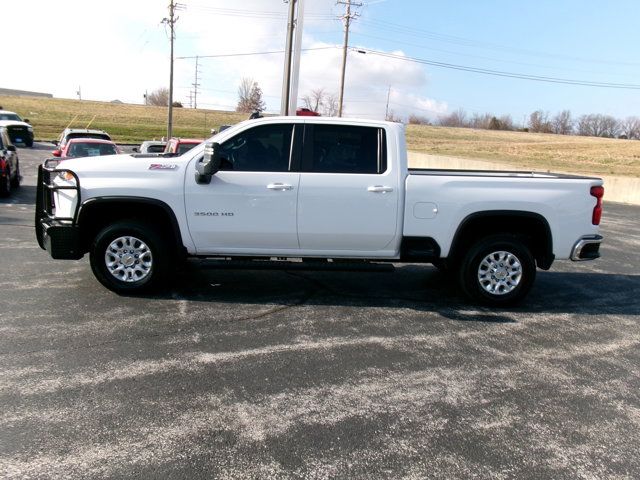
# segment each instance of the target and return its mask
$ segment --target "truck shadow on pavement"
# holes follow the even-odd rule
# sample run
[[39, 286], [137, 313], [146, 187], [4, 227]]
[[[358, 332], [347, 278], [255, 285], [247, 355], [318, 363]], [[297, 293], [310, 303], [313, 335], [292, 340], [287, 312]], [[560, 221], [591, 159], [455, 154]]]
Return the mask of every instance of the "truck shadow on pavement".
[[272, 304], [295, 307], [303, 305], [318, 306], [404, 309], [437, 313], [452, 320], [500, 323], [515, 323], [519, 314], [558, 313], [593, 315], [619, 314], [636, 316], [640, 311], [640, 299], [636, 294], [640, 289], [640, 275], [563, 272], [538, 272], [536, 284], [524, 302], [518, 306], [505, 308], [493, 308], [471, 304], [459, 291], [453, 279], [430, 266], [408, 265], [398, 267], [394, 273], [347, 272], [227, 270], [222, 268], [202, 268], [192, 265], [179, 276], [170, 294], [162, 296], [181, 300], [246, 305]]
[[36, 193], [36, 186], [27, 185], [23, 185], [16, 189], [13, 189], [8, 197], [4, 197], [0, 198], [0, 205], [5, 204], [22, 204], [35, 205]]

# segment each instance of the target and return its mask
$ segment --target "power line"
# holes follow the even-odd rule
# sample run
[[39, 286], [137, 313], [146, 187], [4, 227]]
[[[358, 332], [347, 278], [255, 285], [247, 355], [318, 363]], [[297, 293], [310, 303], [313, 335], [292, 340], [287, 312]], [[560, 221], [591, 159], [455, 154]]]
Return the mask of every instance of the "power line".
[[[261, 55], [278, 54], [285, 53], [285, 50], [275, 50], [271, 51], [249, 52], [244, 52], [229, 54], [198, 55], [196, 56], [186, 56], [176, 57], [176, 59], [214, 58], [235, 57], [244, 56]], [[327, 46], [325, 47], [319, 47], [307, 48], [301, 50], [303, 51], [313, 51], [330, 49], [341, 48], [337, 46]]]
[[470, 72], [487, 75], [550, 83], [564, 84], [605, 88], [627, 89], [640, 90], [640, 85], [636, 84], [626, 84], [607, 82], [602, 82], [535, 75], [503, 71], [487, 69], [435, 61], [431, 60], [388, 53], [375, 50], [358, 48], [357, 51], [394, 59], [444, 68]]
[[573, 56], [552, 52], [543, 52], [519, 48], [475, 40], [457, 36], [442, 34], [427, 30], [375, 19], [362, 19], [361, 23], [369, 25], [377, 30], [384, 30], [408, 36], [427, 38], [433, 40], [467, 47], [488, 49], [498, 51], [550, 58], [551, 57], [563, 60], [571, 60], [586, 63], [595, 63], [634, 66], [640, 65], [638, 62], [629, 62], [600, 59], [592, 59], [581, 57]]

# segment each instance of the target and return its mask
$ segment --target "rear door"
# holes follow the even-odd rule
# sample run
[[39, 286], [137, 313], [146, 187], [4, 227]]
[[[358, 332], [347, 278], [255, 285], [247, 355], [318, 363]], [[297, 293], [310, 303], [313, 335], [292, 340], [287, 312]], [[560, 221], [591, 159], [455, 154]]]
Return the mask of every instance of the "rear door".
[[399, 198], [398, 173], [387, 165], [387, 155], [385, 129], [376, 127], [315, 123], [307, 123], [305, 127], [297, 221], [300, 247], [303, 251], [324, 252], [328, 255], [334, 254], [363, 256], [367, 254], [390, 255], [395, 248]]

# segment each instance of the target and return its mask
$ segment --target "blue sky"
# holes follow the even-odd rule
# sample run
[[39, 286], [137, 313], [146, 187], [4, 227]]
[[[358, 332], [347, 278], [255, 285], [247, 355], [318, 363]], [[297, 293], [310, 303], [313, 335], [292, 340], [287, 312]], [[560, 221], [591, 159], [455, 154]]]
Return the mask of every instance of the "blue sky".
[[[361, 17], [355, 22], [350, 44], [382, 50], [401, 50], [408, 56], [456, 64], [513, 72], [573, 79], [632, 84], [640, 84], [640, 27], [637, 14], [639, 5], [637, 1], [596, 2], [592, 1], [463, 1], [447, 2], [404, 0], [389, 0], [360, 8]], [[421, 93], [446, 103], [452, 108], [463, 107], [470, 112], [474, 110], [513, 114], [515, 121], [538, 107], [553, 112], [566, 108], [577, 114], [596, 112], [622, 116], [640, 114], [640, 90], [626, 90], [545, 83], [496, 77], [427, 66], [428, 82]]]
[[[615, 0], [607, 2], [564, 0], [513, 1], [495, 0], [473, 1], [364, 0], [365, 6], [355, 9], [360, 15], [353, 23], [349, 45], [398, 55], [476, 68], [589, 81], [640, 85], [638, 0]], [[168, 86], [168, 38], [161, 18], [167, 16], [168, 0], [110, 0], [96, 16], [96, 3], [83, 0], [24, 0], [3, 5], [3, 32], [6, 38], [22, 38], [21, 48], [5, 51], [5, 64], [14, 66], [3, 71], [2, 87], [50, 92], [59, 97], [74, 98], [80, 85], [84, 99], [142, 102], [144, 92]], [[620, 117], [640, 114], [640, 91], [545, 83], [477, 74], [367, 54], [349, 53], [344, 107], [348, 116], [384, 118], [387, 93], [391, 86], [390, 108], [403, 118], [412, 113], [433, 118], [461, 107], [469, 113], [511, 114], [518, 124], [534, 109], [543, 109], [552, 113], [569, 108], [575, 116], [587, 113], [605, 113]], [[284, 50], [287, 6], [282, 0], [181, 0], [187, 7], [178, 13], [176, 56], [215, 55]], [[269, 112], [279, 111], [283, 69], [283, 53], [200, 59], [198, 107], [233, 110], [237, 99], [237, 87], [242, 77], [251, 77], [261, 84]], [[306, 0], [303, 48], [315, 49], [302, 53], [299, 97], [318, 87], [336, 95], [339, 84], [342, 39], [341, 7], [332, 0]], [[195, 68], [194, 59], [177, 59], [175, 77], [176, 99], [189, 106]], [[51, 20], [62, 15], [72, 28], [51, 29]]]

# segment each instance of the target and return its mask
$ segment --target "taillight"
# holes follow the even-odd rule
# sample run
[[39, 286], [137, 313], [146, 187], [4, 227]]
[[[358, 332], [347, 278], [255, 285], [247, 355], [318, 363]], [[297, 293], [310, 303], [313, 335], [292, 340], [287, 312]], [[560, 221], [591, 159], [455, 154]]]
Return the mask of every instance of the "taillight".
[[601, 220], [602, 212], [602, 200], [604, 193], [604, 186], [593, 186], [590, 190], [590, 194], [595, 197], [597, 201], [592, 214], [592, 225], [599, 225]]

